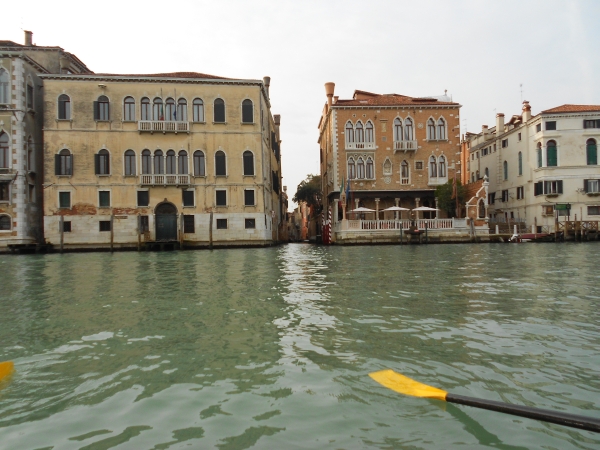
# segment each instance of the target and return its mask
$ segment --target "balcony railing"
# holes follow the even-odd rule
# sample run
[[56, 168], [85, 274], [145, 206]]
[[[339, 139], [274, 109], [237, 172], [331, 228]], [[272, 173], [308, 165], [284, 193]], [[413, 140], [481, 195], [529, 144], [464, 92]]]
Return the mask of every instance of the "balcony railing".
[[145, 174], [140, 176], [140, 185], [165, 186], [180, 186], [191, 185], [190, 181], [191, 179], [190, 175], [184, 174]]
[[138, 121], [138, 130], [141, 132], [158, 132], [167, 133], [189, 132], [189, 122], [185, 121]]
[[453, 218], [449, 218], [445, 219], [418, 219], [413, 221], [408, 219], [396, 220], [348, 220], [348, 230], [400, 230], [401, 227], [404, 230], [409, 230], [414, 223], [419, 230], [432, 229], [451, 229], [455, 227]]
[[375, 143], [373, 142], [346, 142], [345, 145], [346, 150], [354, 150], [375, 149]]
[[416, 151], [418, 148], [417, 141], [415, 140], [405, 140], [403, 141], [394, 141], [394, 153], [398, 152], [399, 151]]

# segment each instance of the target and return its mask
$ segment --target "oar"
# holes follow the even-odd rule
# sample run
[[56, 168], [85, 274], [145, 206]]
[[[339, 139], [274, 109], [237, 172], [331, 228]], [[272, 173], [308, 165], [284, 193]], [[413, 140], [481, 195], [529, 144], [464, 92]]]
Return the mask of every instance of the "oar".
[[384, 370], [368, 374], [369, 376], [379, 383], [388, 388], [402, 394], [418, 397], [429, 398], [486, 409], [567, 426], [596, 432], [600, 432], [600, 419], [531, 407], [514, 405], [501, 402], [470, 397], [449, 393], [441, 389], [423, 384], [391, 370]]
[[0, 381], [1, 381], [12, 373], [14, 369], [14, 365], [13, 362], [7, 361], [9, 362], [0, 362]]

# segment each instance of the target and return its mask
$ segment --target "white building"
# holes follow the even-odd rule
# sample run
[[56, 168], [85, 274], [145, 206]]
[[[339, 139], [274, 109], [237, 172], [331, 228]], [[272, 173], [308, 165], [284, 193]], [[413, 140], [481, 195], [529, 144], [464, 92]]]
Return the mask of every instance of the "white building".
[[462, 180], [472, 182], [487, 175], [489, 179], [488, 215], [491, 221], [520, 221], [525, 223], [528, 229], [537, 232], [554, 232], [556, 216], [561, 222], [569, 216], [571, 220], [600, 221], [600, 166], [598, 162], [597, 144], [600, 140], [600, 105], [575, 105], [567, 104], [543, 111], [532, 117], [529, 102], [524, 101], [521, 115], [513, 115], [507, 123], [503, 114], [496, 114], [496, 127], [489, 129], [485, 124], [479, 134], [466, 133], [463, 149], [467, 149], [466, 170]]

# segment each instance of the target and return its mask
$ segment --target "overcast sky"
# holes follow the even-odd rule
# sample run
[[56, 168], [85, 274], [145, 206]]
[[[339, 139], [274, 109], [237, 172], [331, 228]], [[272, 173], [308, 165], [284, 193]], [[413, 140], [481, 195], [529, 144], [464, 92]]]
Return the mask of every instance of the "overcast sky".
[[36, 45], [60, 46], [79, 57], [92, 71], [107, 73], [146, 73], [193, 71], [234, 78], [260, 79], [271, 75], [272, 114], [281, 114], [282, 172], [291, 199], [299, 182], [310, 173], [319, 173], [318, 123], [325, 100], [324, 82], [336, 82], [335, 95], [349, 99], [355, 89], [413, 96], [442, 95], [445, 89], [461, 106], [461, 131], [480, 132], [482, 124], [495, 125], [495, 113], [520, 114], [522, 83], [523, 99], [531, 101], [532, 113], [567, 103], [600, 105], [600, 1], [509, 0], [499, 1], [463, 0], [326, 1], [204, 0], [167, 2], [112, 0], [97, 2], [35, 0], [26, 2], [3, 2], [0, 38], [23, 43], [23, 29], [32, 30]]

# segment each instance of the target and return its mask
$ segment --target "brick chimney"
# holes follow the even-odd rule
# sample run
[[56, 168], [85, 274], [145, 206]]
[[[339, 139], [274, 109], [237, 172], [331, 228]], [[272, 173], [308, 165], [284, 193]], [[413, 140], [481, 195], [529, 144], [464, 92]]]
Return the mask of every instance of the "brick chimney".
[[504, 133], [504, 114], [499, 112], [496, 116], [496, 136], [498, 136], [503, 133]]
[[522, 122], [525, 123], [531, 119], [531, 107], [529, 103], [529, 101], [525, 100], [524, 102], [523, 100], [522, 115]]
[[25, 42], [24, 43], [25, 46], [33, 46], [32, 39], [32, 34], [34, 34], [30, 31], [25, 30], [24, 33]]
[[335, 83], [331, 82], [327, 82], [326, 84], [325, 82], [325, 87], [328, 107], [331, 107], [334, 93], [335, 85]]

